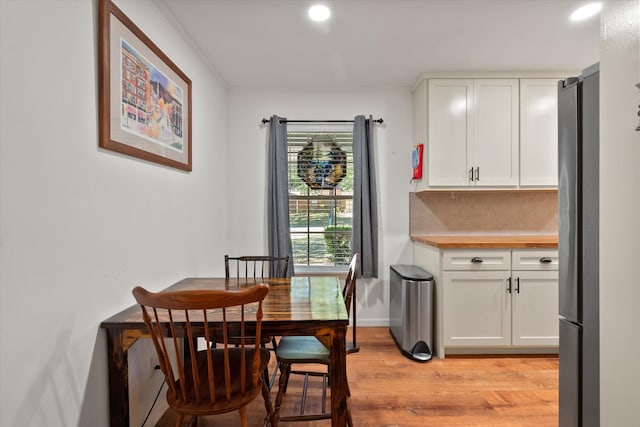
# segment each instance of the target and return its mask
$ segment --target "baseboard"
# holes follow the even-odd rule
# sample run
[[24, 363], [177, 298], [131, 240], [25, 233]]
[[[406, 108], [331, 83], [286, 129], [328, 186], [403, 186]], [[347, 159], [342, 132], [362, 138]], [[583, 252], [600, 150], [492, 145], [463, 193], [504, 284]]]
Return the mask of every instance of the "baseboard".
[[363, 319], [359, 317], [357, 319], [357, 327], [388, 327], [389, 325], [389, 320], [387, 319]]

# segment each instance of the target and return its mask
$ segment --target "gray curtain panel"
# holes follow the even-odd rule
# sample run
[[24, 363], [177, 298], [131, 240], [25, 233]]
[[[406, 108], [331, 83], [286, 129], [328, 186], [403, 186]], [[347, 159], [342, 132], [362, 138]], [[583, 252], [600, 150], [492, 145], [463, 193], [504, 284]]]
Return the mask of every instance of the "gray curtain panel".
[[353, 210], [352, 253], [360, 253], [360, 273], [363, 278], [378, 277], [378, 233], [377, 198], [373, 144], [373, 136], [374, 124], [373, 117], [366, 119], [362, 114], [354, 118], [353, 141], [354, 179]]
[[281, 257], [291, 255], [287, 276], [294, 275], [294, 264], [292, 254], [292, 246], [290, 232], [288, 186], [287, 129], [286, 122], [280, 122], [280, 116], [271, 116], [268, 144], [268, 187], [267, 191], [268, 207], [268, 245], [269, 255]]

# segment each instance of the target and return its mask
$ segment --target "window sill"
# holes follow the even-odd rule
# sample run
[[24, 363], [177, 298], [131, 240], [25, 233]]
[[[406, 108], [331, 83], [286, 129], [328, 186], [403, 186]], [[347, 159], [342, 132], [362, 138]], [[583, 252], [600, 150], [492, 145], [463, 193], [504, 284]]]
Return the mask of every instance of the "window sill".
[[295, 275], [303, 276], [306, 275], [332, 275], [343, 276], [347, 273], [348, 269], [348, 265], [342, 266], [318, 266], [298, 265], [294, 266]]

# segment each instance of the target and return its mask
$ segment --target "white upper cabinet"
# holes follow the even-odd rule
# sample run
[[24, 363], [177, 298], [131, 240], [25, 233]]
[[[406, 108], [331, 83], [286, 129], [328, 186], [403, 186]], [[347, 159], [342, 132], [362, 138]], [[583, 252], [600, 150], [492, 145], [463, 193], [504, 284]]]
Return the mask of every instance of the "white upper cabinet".
[[520, 185], [530, 187], [557, 187], [558, 183], [557, 144], [558, 131], [557, 96], [557, 85], [558, 79], [521, 79], [520, 84], [521, 95], [520, 124], [521, 133], [520, 138]]
[[427, 173], [430, 186], [498, 186], [515, 187], [518, 183], [518, 123], [519, 95], [517, 79], [430, 79], [428, 88], [427, 153]]
[[443, 188], [502, 188], [507, 189], [524, 188], [557, 188], [557, 79], [550, 73], [545, 73], [544, 78], [519, 78], [514, 75], [505, 75], [512, 78], [465, 78], [450, 78], [446, 75], [424, 78], [414, 90], [414, 116], [413, 120], [414, 142], [425, 144], [424, 178], [416, 183], [415, 191]]

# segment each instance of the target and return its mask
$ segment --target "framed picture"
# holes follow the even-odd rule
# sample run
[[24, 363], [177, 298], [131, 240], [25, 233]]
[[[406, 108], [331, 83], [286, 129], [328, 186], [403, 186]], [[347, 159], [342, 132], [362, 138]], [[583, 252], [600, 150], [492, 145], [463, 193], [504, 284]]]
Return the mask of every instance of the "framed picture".
[[128, 17], [109, 0], [100, 0], [99, 23], [99, 146], [103, 148], [164, 165], [188, 171], [192, 171], [191, 114], [191, 81]]

